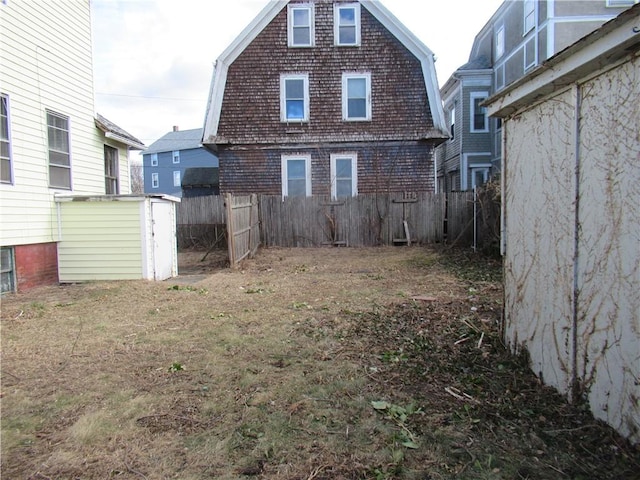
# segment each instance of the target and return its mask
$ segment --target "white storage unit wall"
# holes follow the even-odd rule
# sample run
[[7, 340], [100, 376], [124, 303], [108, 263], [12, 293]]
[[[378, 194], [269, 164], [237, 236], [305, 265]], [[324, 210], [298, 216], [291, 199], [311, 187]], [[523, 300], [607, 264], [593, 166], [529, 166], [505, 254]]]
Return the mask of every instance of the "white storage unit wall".
[[175, 204], [181, 200], [174, 197], [145, 195], [102, 196], [56, 196], [60, 240], [58, 248], [59, 282], [69, 283], [98, 280], [127, 280], [131, 279], [164, 280], [178, 275]]

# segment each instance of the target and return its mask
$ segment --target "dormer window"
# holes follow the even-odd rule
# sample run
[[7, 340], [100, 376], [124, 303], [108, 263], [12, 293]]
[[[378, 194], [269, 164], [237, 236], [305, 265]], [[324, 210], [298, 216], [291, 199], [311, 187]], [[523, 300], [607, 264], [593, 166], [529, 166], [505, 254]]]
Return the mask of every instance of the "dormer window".
[[289, 47], [312, 47], [315, 43], [315, 13], [313, 4], [290, 4], [288, 7], [288, 43]]
[[335, 45], [340, 46], [360, 46], [360, 3], [346, 3], [344, 4], [336, 4], [334, 7], [334, 31]]

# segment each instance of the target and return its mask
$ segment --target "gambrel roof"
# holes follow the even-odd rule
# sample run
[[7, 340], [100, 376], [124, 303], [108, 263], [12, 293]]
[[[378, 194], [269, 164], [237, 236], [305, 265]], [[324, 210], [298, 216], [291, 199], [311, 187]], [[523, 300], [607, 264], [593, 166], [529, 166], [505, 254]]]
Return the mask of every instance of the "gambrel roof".
[[[203, 143], [214, 143], [217, 136], [228, 70], [230, 66], [251, 43], [291, 1], [289, 0], [270, 0], [265, 7], [220, 56], [216, 62], [213, 75], [207, 107], [203, 137]], [[421, 63], [424, 81], [435, 132], [434, 136], [438, 138], [448, 138], [448, 128], [445, 121], [434, 63], [434, 54], [386, 8], [377, 0], [359, 0], [360, 4], [365, 8], [415, 56]]]

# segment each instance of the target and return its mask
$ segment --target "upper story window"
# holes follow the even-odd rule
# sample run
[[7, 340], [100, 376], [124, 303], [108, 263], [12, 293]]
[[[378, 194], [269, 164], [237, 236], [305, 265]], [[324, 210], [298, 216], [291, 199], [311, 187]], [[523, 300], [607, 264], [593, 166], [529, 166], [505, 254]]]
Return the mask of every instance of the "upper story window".
[[449, 117], [450, 123], [449, 121], [450, 131], [450, 141], [453, 141], [455, 138], [455, 130], [456, 114], [456, 110], [455, 106], [456, 105], [452, 106], [449, 112]]
[[344, 73], [342, 79], [343, 120], [350, 121], [368, 121], [372, 119], [371, 96], [371, 73]]
[[348, 197], [357, 196], [357, 154], [353, 153], [347, 154], [331, 154], [330, 159], [331, 187], [331, 194], [333, 199]]
[[0, 183], [12, 183], [11, 153], [11, 147], [9, 123], [9, 101], [8, 96], [0, 93]]
[[335, 45], [340, 46], [360, 46], [360, 3], [334, 4], [334, 37]]
[[173, 164], [179, 164], [180, 162], [180, 151], [173, 151], [172, 154]]
[[159, 174], [157, 173], [152, 173], [151, 180], [152, 188], [157, 189], [155, 188], [159, 188]]
[[283, 197], [300, 197], [311, 196], [312, 191], [311, 184], [311, 155], [282, 155], [281, 159], [282, 179], [282, 193]]
[[525, 35], [531, 30], [535, 27], [535, 6], [536, 0], [524, 0], [523, 4], [524, 8], [524, 23], [523, 21], [524, 29], [523, 34]]
[[504, 55], [505, 51], [505, 34], [504, 25], [500, 25], [497, 29], [495, 33], [495, 59], [498, 59]]
[[69, 118], [47, 110], [46, 116], [47, 120], [48, 144], [49, 176], [49, 186], [54, 188], [71, 189], [71, 162], [69, 134]]
[[485, 133], [489, 131], [488, 115], [485, 107], [479, 105], [486, 100], [489, 95], [485, 92], [472, 92], [470, 95], [470, 103], [471, 113], [470, 118], [471, 122], [470, 129], [471, 133]]
[[158, 154], [156, 153], [152, 153], [151, 156], [151, 166], [158, 166]]
[[104, 147], [104, 158], [105, 180], [105, 194], [119, 194], [119, 182], [118, 159], [118, 150], [110, 146], [106, 145]]
[[310, 47], [315, 45], [315, 15], [314, 4], [289, 4], [288, 9], [288, 43], [289, 47]]
[[305, 122], [309, 121], [309, 85], [308, 74], [298, 74], [290, 75], [281, 75], [281, 122]]
[[180, 187], [181, 185], [181, 173], [179, 170], [173, 172], [173, 183], [174, 187]]

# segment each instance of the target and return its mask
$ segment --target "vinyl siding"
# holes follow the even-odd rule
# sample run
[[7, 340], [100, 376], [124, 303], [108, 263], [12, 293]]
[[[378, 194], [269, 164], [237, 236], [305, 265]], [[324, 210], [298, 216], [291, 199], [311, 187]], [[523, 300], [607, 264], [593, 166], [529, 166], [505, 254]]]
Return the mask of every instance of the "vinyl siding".
[[144, 207], [144, 202], [122, 201], [104, 202], [71, 202], [59, 204], [63, 235], [58, 247], [59, 263], [59, 277], [61, 282], [71, 282], [93, 280], [142, 279], [143, 253], [142, 226]]
[[[48, 187], [48, 171], [46, 109], [69, 117], [72, 190], [63, 193], [88, 194], [101, 194], [105, 192], [104, 181], [103, 139], [94, 123], [91, 25], [89, 0], [57, 2], [21, 0], [12, 0], [6, 4], [0, 4], [0, 33], [2, 44], [0, 51], [0, 91], [10, 97], [10, 127], [14, 184], [0, 184], [0, 226], [0, 245], [28, 244], [58, 241], [57, 213], [52, 201], [56, 190]], [[121, 161], [122, 188], [129, 185], [128, 162]]]

